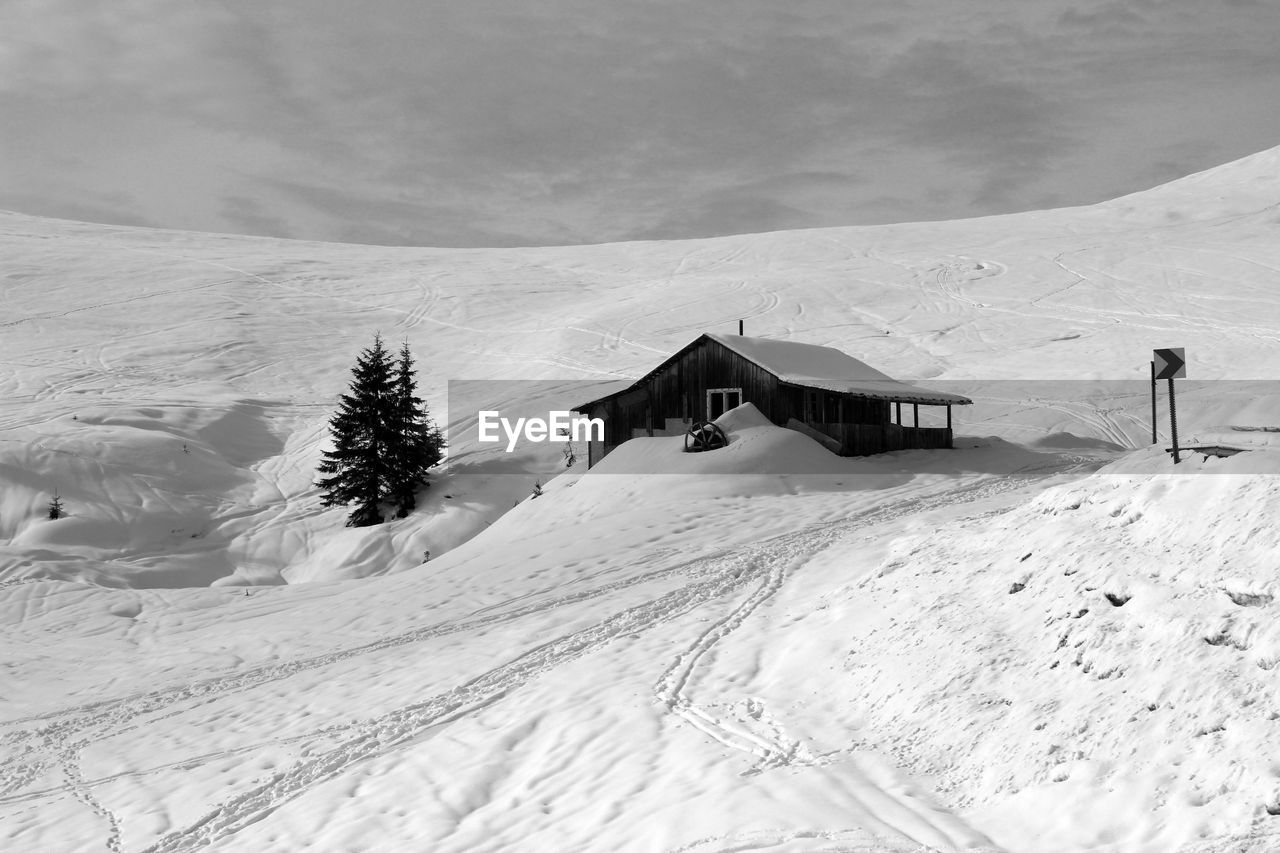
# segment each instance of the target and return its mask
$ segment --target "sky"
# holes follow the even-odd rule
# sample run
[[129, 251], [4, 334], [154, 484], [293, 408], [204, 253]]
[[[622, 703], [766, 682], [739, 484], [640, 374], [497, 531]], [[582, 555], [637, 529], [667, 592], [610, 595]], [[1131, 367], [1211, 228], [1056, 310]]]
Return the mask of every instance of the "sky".
[[798, 228], [960, 218], [1099, 202], [1280, 145], [1280, 3], [1263, 0], [543, 0], [534, 3], [312, 0], [112, 0], [6, 0], [0, 6], [0, 209], [106, 223], [393, 245], [488, 247], [683, 238]]

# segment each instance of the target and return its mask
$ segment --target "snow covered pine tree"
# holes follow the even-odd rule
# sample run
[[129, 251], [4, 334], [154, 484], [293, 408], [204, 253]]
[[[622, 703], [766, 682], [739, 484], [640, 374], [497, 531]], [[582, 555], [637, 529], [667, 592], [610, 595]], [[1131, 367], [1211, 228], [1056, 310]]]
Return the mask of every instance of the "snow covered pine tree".
[[397, 505], [397, 517], [403, 518], [416, 507], [415, 492], [427, 482], [427, 471], [441, 461], [444, 447], [444, 439], [431, 420], [422, 399], [416, 395], [417, 385], [413, 368], [414, 363], [406, 340], [402, 346], [396, 366], [393, 384], [393, 405], [390, 411], [390, 423], [393, 442], [390, 452], [390, 481], [388, 485], [389, 499]]
[[329, 420], [333, 448], [325, 452], [318, 468], [320, 474], [330, 475], [319, 480], [316, 485], [323, 489], [322, 505], [356, 504], [348, 518], [347, 526], [360, 527], [381, 523], [380, 503], [384, 495], [384, 485], [389, 479], [387, 468], [387, 449], [390, 435], [385, 415], [391, 401], [391, 358], [377, 335], [373, 346], [364, 350], [357, 358], [349, 393], [340, 395], [339, 411]]
[[382, 523], [381, 503], [396, 503], [398, 517], [404, 517], [415, 505], [414, 492], [426, 482], [426, 471], [440, 461], [444, 441], [431, 422], [416, 392], [412, 358], [405, 343], [398, 365], [393, 363], [378, 334], [373, 345], [359, 354], [348, 394], [340, 395], [340, 410], [329, 420], [333, 448], [324, 453], [318, 471], [325, 476], [315, 484], [323, 490], [323, 506], [355, 504], [346, 525], [358, 527]]

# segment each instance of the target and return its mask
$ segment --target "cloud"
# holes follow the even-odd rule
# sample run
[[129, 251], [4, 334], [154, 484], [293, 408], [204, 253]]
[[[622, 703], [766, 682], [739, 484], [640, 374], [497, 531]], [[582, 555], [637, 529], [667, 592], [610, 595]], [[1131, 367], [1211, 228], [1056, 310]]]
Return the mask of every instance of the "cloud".
[[252, 70], [243, 67], [236, 56], [221, 49], [241, 24], [217, 3], [177, 4], [156, 0], [121, 0], [108, 4], [87, 4], [73, 0], [20, 0], [0, 6], [0, 32], [4, 32], [4, 49], [0, 51], [0, 91], [21, 94], [36, 92], [53, 99], [92, 96], [158, 102], [197, 103], [222, 96], [237, 104], [254, 90]]
[[1069, 8], [1062, 13], [1058, 20], [1059, 24], [1065, 28], [1078, 29], [1091, 33], [1121, 30], [1132, 32], [1146, 24], [1148, 19], [1138, 12], [1135, 6], [1140, 4], [1134, 0], [1126, 3], [1116, 2], [1107, 3], [1087, 10], [1076, 7]]
[[696, 193], [689, 203], [675, 206], [658, 221], [635, 235], [639, 239], [670, 239], [689, 234], [716, 236], [739, 233], [811, 227], [822, 223], [822, 212], [813, 210], [815, 200], [848, 193], [863, 183], [862, 179], [841, 173], [807, 172], [767, 177], [761, 180]]
[[116, 215], [178, 227], [391, 243], [505, 245], [685, 236], [776, 228], [954, 217], [1023, 209], [1054, 199], [1081, 204], [1136, 189], [1165, 161], [1197, 169], [1280, 142], [1280, 116], [1256, 106], [1280, 85], [1275, 7], [1199, 0], [1078, 0], [1066, 9], [1047, 0], [1015, 4], [824, 0], [784, 6], [770, 0], [641, 0], [625, 4], [556, 0], [530, 4], [383, 0], [375, 10], [348, 0], [175, 3], [156, 0], [87, 4], [74, 0], [16, 0], [0, 9], [0, 205], [46, 213], [111, 195], [128, 201]]
[[31, 193], [6, 193], [4, 209], [20, 212], [37, 210], [39, 215], [68, 220], [109, 223], [119, 225], [145, 227], [162, 227], [160, 223], [149, 220], [135, 212], [139, 207], [137, 199], [124, 193], [83, 193], [73, 199], [52, 198], [50, 193], [37, 192]]

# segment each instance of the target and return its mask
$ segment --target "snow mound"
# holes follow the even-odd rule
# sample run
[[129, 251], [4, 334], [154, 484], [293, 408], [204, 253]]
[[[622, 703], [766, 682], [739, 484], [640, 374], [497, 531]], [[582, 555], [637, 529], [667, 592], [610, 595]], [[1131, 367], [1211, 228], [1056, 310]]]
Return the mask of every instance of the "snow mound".
[[[42, 424], [40, 430], [14, 429], [0, 450], [0, 475], [5, 483], [0, 514], [0, 570], [0, 575], [52, 577], [113, 585], [178, 586], [207, 583], [234, 570], [228, 544], [246, 525], [226, 516], [227, 503], [271, 502], [251, 465], [280, 451], [281, 444], [258, 417], [262, 404], [251, 401], [211, 401], [206, 405], [174, 401], [145, 406], [89, 407]], [[48, 520], [42, 504], [57, 490], [67, 516]]]
[[1106, 440], [1076, 435], [1069, 432], [1059, 431], [1041, 437], [1028, 442], [1029, 446], [1044, 448], [1066, 449], [1117, 450], [1125, 449], [1120, 445]]
[[714, 421], [727, 435], [749, 429], [761, 427], [771, 427], [775, 425], [752, 403], [747, 402], [724, 413]]
[[[1125, 850], [1175, 850], [1203, 836], [1225, 840], [1273, 817], [1280, 800], [1272, 756], [1280, 749], [1280, 713], [1274, 688], [1280, 657], [1280, 580], [1275, 522], [1280, 503], [1280, 451], [1257, 451], [1226, 459], [1191, 459], [1176, 469], [1159, 448], [1131, 454], [1084, 480], [1049, 490], [1013, 512], [901, 538], [874, 573], [849, 594], [871, 599], [878, 611], [852, 629], [841, 689], [859, 697], [872, 728], [888, 733], [887, 747], [900, 762], [937, 779], [940, 790], [955, 792], [996, 838], [1031, 838], [1036, 851], [1093, 849], [1110, 841]], [[1232, 850], [1274, 850], [1261, 841]]]
[[1209, 427], [1198, 429], [1185, 438], [1179, 439], [1182, 446], [1208, 446], [1213, 445], [1250, 450], [1280, 450], [1280, 426], [1259, 426], [1225, 425], [1218, 427]]
[[756, 476], [807, 475], [854, 473], [867, 468], [864, 460], [838, 457], [812, 439], [796, 431], [774, 425], [752, 403], [745, 403], [721, 416], [715, 422], [725, 432], [730, 442], [726, 447], [698, 453], [686, 453], [684, 436], [636, 438], [621, 444], [592, 469], [588, 477], [613, 474], [712, 475], [735, 474]]

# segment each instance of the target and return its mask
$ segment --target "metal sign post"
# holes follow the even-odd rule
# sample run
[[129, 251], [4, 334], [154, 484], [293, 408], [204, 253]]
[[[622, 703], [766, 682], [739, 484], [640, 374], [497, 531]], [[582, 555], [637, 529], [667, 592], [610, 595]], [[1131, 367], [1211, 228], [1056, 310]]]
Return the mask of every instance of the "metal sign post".
[[1156, 398], [1157, 390], [1155, 362], [1151, 360], [1150, 365], [1151, 399], [1151, 409], [1152, 413], [1151, 418], [1152, 440], [1153, 445], [1158, 443], [1157, 430], [1157, 405]]
[[1152, 372], [1153, 390], [1153, 416], [1154, 414], [1154, 383], [1156, 379], [1167, 379], [1169, 384], [1171, 433], [1172, 437], [1172, 454], [1175, 465], [1180, 462], [1177, 434], [1174, 382], [1174, 378], [1185, 378], [1186, 372], [1185, 350], [1181, 348], [1169, 348], [1153, 350]]

